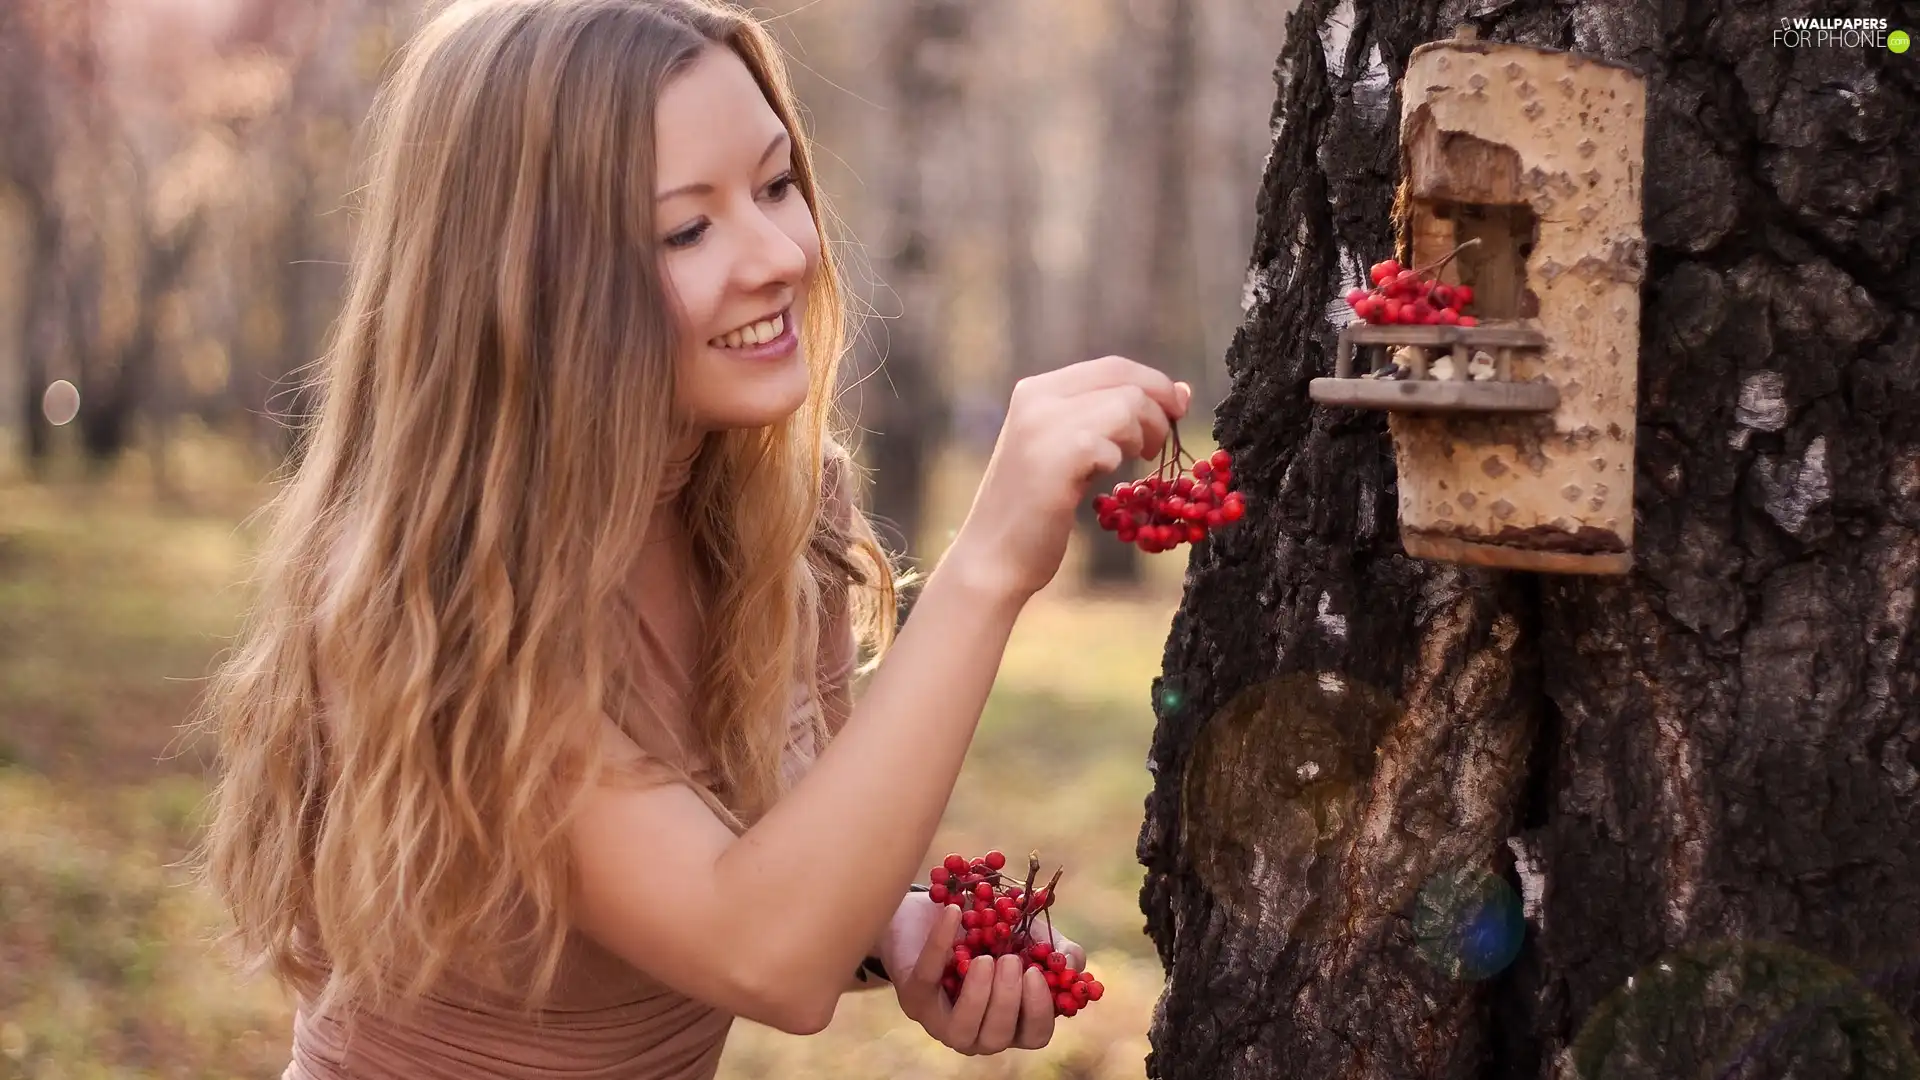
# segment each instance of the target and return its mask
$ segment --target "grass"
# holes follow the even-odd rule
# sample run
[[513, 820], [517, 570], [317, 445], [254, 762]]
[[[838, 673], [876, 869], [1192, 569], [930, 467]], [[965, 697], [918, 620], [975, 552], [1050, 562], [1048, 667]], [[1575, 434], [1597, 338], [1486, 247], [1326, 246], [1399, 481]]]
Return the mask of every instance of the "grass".
[[[0, 822], [0, 1078], [275, 1077], [285, 1067], [291, 1017], [275, 988], [234, 975], [206, 945], [218, 913], [177, 867], [194, 839], [204, 787], [204, 753], [178, 736], [208, 669], [241, 615], [248, 534], [240, 523], [259, 491], [233, 489], [234, 464], [201, 442], [187, 442], [169, 471], [175, 489], [195, 496], [157, 500], [137, 466], [112, 479], [33, 486], [0, 477]], [[1036, 848], [1048, 867], [1064, 863], [1060, 928], [1085, 944], [1108, 993], [1100, 1005], [1062, 1025], [1046, 1050], [970, 1059], [951, 1053], [900, 1016], [889, 991], [848, 995], [827, 1031], [805, 1039], [740, 1021], [723, 1062], [722, 1077], [1142, 1077], [1146, 1030], [1162, 974], [1142, 931], [1134, 844], [1149, 780], [1143, 764], [1153, 720], [1146, 700], [1173, 610], [1183, 558], [1154, 559], [1149, 583], [1132, 596], [1086, 596], [1071, 588], [1073, 562], [1022, 619], [932, 855], [1000, 847], [1017, 858]], [[949, 460], [937, 480], [935, 536], [963, 515], [979, 465]]]

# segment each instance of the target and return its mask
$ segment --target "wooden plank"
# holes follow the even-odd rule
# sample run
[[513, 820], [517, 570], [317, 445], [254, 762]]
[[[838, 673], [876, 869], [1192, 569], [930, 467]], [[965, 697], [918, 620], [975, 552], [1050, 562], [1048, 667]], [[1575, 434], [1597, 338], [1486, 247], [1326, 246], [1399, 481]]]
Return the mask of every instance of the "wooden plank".
[[1554, 411], [1560, 401], [1557, 387], [1544, 383], [1474, 382], [1400, 379], [1316, 378], [1309, 385], [1310, 398], [1321, 404], [1401, 412], [1503, 413], [1541, 413]]
[[1355, 322], [1341, 330], [1341, 341], [1354, 344], [1423, 345], [1433, 347], [1449, 347], [1459, 342], [1470, 347], [1499, 347], [1544, 348], [1548, 342], [1540, 331], [1518, 326], [1483, 326], [1465, 327], [1441, 325], [1378, 325]]
[[1608, 575], [1629, 573], [1632, 568], [1633, 558], [1631, 553], [1582, 554], [1551, 551], [1540, 551], [1468, 541], [1403, 529], [1401, 536], [1403, 550], [1411, 557], [1484, 567], [1545, 573]]
[[1510, 204], [1526, 201], [1521, 182], [1522, 166], [1516, 149], [1456, 131], [1443, 131], [1434, 120], [1430, 109], [1422, 105], [1415, 110], [1405, 125], [1404, 146], [1412, 195], [1417, 198], [1474, 204]]

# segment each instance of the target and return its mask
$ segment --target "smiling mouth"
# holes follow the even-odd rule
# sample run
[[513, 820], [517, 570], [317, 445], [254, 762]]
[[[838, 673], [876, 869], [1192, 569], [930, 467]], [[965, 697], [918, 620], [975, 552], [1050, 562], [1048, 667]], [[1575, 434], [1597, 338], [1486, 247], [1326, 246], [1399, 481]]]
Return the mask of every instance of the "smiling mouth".
[[708, 344], [717, 348], [744, 348], [772, 341], [780, 337], [785, 332], [790, 310], [784, 310], [773, 315], [711, 339]]

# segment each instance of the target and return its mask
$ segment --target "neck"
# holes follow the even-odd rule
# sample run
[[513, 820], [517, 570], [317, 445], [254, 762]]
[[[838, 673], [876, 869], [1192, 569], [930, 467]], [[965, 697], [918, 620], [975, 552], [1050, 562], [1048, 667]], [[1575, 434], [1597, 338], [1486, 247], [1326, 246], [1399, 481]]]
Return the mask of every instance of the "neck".
[[695, 433], [675, 440], [669, 444], [660, 468], [660, 483], [648, 539], [650, 543], [675, 535], [685, 529], [681, 514], [680, 498], [690, 481], [693, 464], [704, 444], [704, 434]]

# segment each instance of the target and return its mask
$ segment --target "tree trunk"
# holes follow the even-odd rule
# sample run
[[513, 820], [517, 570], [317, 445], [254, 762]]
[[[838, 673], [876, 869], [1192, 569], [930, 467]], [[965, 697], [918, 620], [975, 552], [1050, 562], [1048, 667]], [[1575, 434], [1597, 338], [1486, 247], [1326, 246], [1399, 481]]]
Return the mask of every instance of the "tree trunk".
[[45, 479], [52, 455], [54, 425], [45, 410], [43, 398], [51, 379], [50, 357], [57, 351], [61, 335], [59, 256], [60, 252], [60, 227], [55, 210], [43, 204], [32, 204], [32, 236], [26, 281], [27, 302], [20, 335], [22, 363], [21, 396], [24, 450], [30, 473], [37, 479]]
[[261, 450], [291, 466], [300, 460], [317, 403], [311, 376], [322, 361], [345, 288], [349, 239], [332, 214], [340, 197], [354, 188], [358, 156], [351, 134], [365, 116], [376, 86], [367, 55], [385, 53], [420, 13], [394, 0], [341, 0], [321, 6], [275, 5], [261, 1], [244, 16], [235, 33], [287, 58], [290, 69], [288, 98], [255, 141], [267, 189], [277, 194], [265, 201], [249, 257], [258, 262], [257, 290], [244, 302], [251, 306], [236, 354], [244, 359], [229, 372], [229, 389], [253, 419], [252, 433]]
[[273, 280], [278, 329], [272, 355], [251, 377], [265, 385], [263, 418], [271, 424], [272, 450], [292, 463], [300, 461], [316, 406], [308, 368], [318, 361], [325, 346], [322, 335], [324, 296], [313, 280], [325, 267], [318, 266], [316, 256], [328, 249], [317, 222], [318, 202], [311, 177], [290, 178], [293, 189], [273, 232], [269, 251], [278, 262]]
[[49, 80], [43, 42], [20, 5], [0, 3], [0, 121], [7, 136], [0, 143], [0, 180], [15, 190], [27, 217], [27, 248], [20, 274], [26, 293], [16, 346], [21, 357], [20, 412], [23, 451], [31, 472], [43, 476], [52, 448], [52, 427], [41, 402], [51, 374], [50, 356], [58, 346], [61, 227], [53, 182], [57, 123], [47, 85]]
[[876, 270], [883, 286], [895, 298], [877, 306], [892, 317], [870, 321], [865, 332], [874, 352], [863, 356], [859, 416], [869, 433], [863, 451], [875, 471], [871, 503], [894, 548], [916, 556], [921, 554], [928, 474], [947, 429], [937, 375], [943, 328], [939, 257], [941, 194], [938, 171], [949, 162], [951, 150], [943, 139], [958, 105], [970, 13], [965, 0], [914, 0], [885, 4], [887, 73], [890, 108], [876, 161], [894, 176], [889, 184], [875, 189], [884, 201]]
[[1263, 91], [1274, 75], [1273, 56], [1285, 41], [1285, 22], [1300, 0], [1206, 0], [1198, 4], [1193, 157], [1190, 203], [1195, 239], [1195, 289], [1200, 300], [1203, 341], [1197, 356], [1204, 361], [1194, 381], [1194, 411], [1210, 414], [1224, 395], [1227, 381], [1224, 366], [1218, 363], [1245, 313], [1246, 262], [1256, 221], [1253, 194], [1259, 187], [1269, 146], [1272, 99]]
[[[1562, 5], [1516, 0], [1477, 17], [1481, 38], [1574, 50], [1630, 63], [1649, 75], [1634, 569], [1623, 578], [1534, 576], [1410, 560], [1399, 551], [1392, 458], [1383, 415], [1313, 406], [1306, 384], [1332, 370], [1331, 304], [1392, 246], [1401, 73], [1414, 46], [1451, 34], [1455, 6], [1306, 2], [1290, 24], [1253, 256], [1254, 305], [1226, 356], [1233, 383], [1216, 430], [1250, 499], [1248, 517], [1198, 550], [1153, 695], [1158, 718], [1140, 857], [1148, 871], [1141, 904], [1169, 980], [1152, 1025], [1148, 1075], [1158, 1078], [1920, 1077], [1913, 1035], [1920, 1012], [1920, 676], [1914, 614], [1920, 579], [1920, 312], [1920, 161], [1902, 134], [1920, 129], [1920, 68], [1883, 47], [1776, 47], [1777, 17], [1729, 3]], [[1904, 21], [1883, 1], [1845, 12]]]
[[[144, 415], [153, 420], [154, 394], [161, 377], [160, 321], [168, 298], [178, 287], [202, 234], [205, 218], [198, 212], [168, 233], [155, 230], [143, 212], [140, 219], [141, 265], [133, 294], [134, 324], [127, 341], [118, 347], [116, 360], [106, 372], [101, 372], [97, 355], [87, 369], [98, 374], [84, 390], [79, 418], [84, 450], [95, 469], [114, 463], [129, 446], [136, 422]], [[93, 302], [75, 310], [76, 319], [97, 318], [97, 295], [92, 295]], [[76, 341], [82, 340], [80, 328], [76, 326]]]
[[1047, 355], [1044, 322], [1045, 277], [1035, 253], [1035, 234], [1040, 222], [1042, 180], [1039, 160], [1028, 115], [1034, 104], [1029, 95], [1021, 94], [1003, 114], [1002, 139], [998, 146], [1004, 255], [1003, 278], [1007, 357], [1002, 382], [995, 387], [995, 405], [1004, 405], [1017, 379], [1058, 366], [1057, 358]]
[[[1117, 15], [1122, 24], [1106, 66], [1108, 154], [1115, 164], [1100, 171], [1101, 190], [1088, 275], [1086, 357], [1118, 352], [1185, 378], [1199, 369], [1193, 351], [1198, 345], [1188, 197], [1192, 129], [1190, 111], [1197, 46], [1193, 0], [1153, 0], [1127, 5]], [[1090, 502], [1082, 505], [1078, 523], [1090, 539], [1084, 577], [1091, 586], [1131, 584], [1140, 580], [1139, 551], [1101, 532]], [[1096, 482], [1099, 488], [1136, 478], [1142, 470], [1128, 466]], [[1155, 67], [1149, 80], [1138, 78], [1141, 54], [1153, 56]]]

